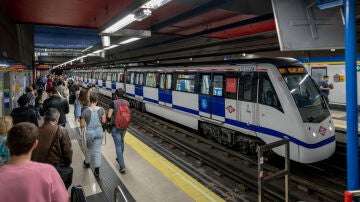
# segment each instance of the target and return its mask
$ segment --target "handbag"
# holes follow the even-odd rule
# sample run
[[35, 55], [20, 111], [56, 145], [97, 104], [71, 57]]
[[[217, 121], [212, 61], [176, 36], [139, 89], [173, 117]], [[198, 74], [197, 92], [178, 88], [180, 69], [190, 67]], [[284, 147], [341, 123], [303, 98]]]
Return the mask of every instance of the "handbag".
[[[73, 169], [71, 166], [59, 165], [53, 165], [59, 174], [65, 185], [67, 189], [71, 186], [72, 182], [73, 174]], [[52, 142], [48, 151], [47, 157], [47, 161], [48, 160], [50, 152], [55, 143], [55, 141], [58, 137], [58, 133], [59, 127], [58, 125], [54, 136], [53, 137]]]

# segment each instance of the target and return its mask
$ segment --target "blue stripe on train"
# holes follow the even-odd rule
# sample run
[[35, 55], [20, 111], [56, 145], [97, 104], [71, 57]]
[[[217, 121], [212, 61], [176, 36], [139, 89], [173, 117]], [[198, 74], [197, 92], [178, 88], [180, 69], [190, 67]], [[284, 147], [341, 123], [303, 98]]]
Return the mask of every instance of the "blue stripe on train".
[[135, 94], [127, 93], [126, 94], [126, 95], [131, 97], [135, 97]]
[[149, 98], [144, 97], [144, 100], [150, 102], [158, 104], [159, 102], [159, 101]]
[[186, 112], [191, 114], [198, 115], [199, 115], [199, 111], [195, 110], [180, 106], [176, 105], [172, 105], [172, 108], [175, 109]]
[[293, 137], [281, 132], [271, 129], [263, 127], [250, 124], [251, 125], [249, 125], [245, 123], [230, 119], [225, 119], [225, 123], [242, 128], [272, 136], [277, 137], [283, 139], [287, 138], [291, 142], [298, 145], [302, 146], [306, 148], [313, 149], [320, 147], [321, 147], [335, 141], [335, 136], [330, 137], [324, 140], [317, 143], [312, 144], [306, 143]]

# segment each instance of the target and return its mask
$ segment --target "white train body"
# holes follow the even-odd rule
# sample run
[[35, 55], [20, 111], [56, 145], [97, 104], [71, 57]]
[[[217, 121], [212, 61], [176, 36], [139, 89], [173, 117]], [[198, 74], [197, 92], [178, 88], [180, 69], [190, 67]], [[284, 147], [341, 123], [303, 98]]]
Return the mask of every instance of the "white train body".
[[[173, 67], [163, 68], [159, 67], [131, 68], [126, 70], [126, 84], [122, 83], [115, 86], [126, 89], [126, 95], [136, 106], [140, 105], [149, 112], [202, 132], [211, 138], [223, 144], [244, 147], [245, 143], [253, 148], [260, 144], [274, 142], [286, 138], [290, 140], [290, 158], [301, 163], [310, 163], [320, 161], [329, 157], [334, 153], [336, 144], [335, 139], [333, 122], [326, 104], [314, 82], [300, 63], [292, 59], [263, 59], [261, 60], [242, 61], [237, 64], [219, 64], [208, 66]], [[284, 156], [284, 148], [273, 149], [279, 155]], [[98, 91], [103, 94], [109, 96], [105, 91]], [[124, 73], [123, 69], [115, 71]]]

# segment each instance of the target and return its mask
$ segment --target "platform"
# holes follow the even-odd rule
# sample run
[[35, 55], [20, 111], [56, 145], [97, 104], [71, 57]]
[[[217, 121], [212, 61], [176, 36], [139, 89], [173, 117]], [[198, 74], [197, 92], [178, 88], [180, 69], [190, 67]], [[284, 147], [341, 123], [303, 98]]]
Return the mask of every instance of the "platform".
[[71, 135], [74, 153], [72, 165], [74, 169], [74, 174], [73, 185], [83, 185], [88, 201], [113, 201], [114, 190], [117, 185], [124, 187], [131, 196], [130, 198], [137, 201], [225, 201], [181, 170], [168, 161], [128, 132], [125, 137], [125, 150], [124, 155], [127, 172], [124, 174], [119, 174], [119, 166], [116, 160], [115, 146], [111, 134], [107, 133], [102, 146], [102, 165], [100, 169], [100, 175], [99, 180], [95, 178], [91, 169], [86, 169], [82, 167], [84, 156], [77, 140], [79, 134], [77, 129], [78, 125], [73, 118], [73, 107], [71, 104], [70, 112], [67, 116], [68, 123], [67, 128]]
[[[334, 124], [337, 131], [342, 131], [340, 132], [336, 132], [336, 141], [339, 142], [346, 143], [346, 112], [343, 110], [332, 110], [334, 109], [330, 110], [332, 118], [333, 118]], [[358, 134], [360, 134], [360, 129], [359, 131], [360, 125], [359, 123], [358, 124]], [[358, 123], [359, 121], [360, 119], [360, 115], [358, 114]], [[360, 142], [360, 138], [359, 141]], [[360, 143], [359, 144], [360, 147]]]

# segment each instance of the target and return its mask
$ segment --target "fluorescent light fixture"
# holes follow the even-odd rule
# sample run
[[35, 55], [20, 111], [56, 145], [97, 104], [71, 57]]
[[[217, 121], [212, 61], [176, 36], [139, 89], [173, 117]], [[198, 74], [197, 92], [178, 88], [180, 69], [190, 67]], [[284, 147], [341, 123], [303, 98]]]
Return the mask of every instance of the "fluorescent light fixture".
[[90, 46], [85, 49], [80, 52], [84, 52], [88, 50], [94, 46]]
[[138, 37], [134, 37], [129, 39], [128, 39], [121, 42], [118, 44], [125, 44], [130, 43], [137, 40], [142, 39]]
[[116, 45], [114, 45], [104, 48], [104, 50], [108, 50], [116, 47], [120, 45], [114, 44]]
[[103, 50], [101, 49], [99, 50], [97, 50], [92, 53], [96, 54], [99, 53]]
[[149, 1], [142, 6], [141, 7], [143, 8], [156, 9], [162, 6], [171, 1], [172, 0], [151, 0]]
[[102, 36], [102, 43], [103, 47], [109, 47], [110, 45], [110, 36]]
[[136, 19], [135, 20], [135, 15], [133, 14], [129, 14], [129, 15], [123, 18], [109, 27], [100, 33], [113, 33], [122, 28], [135, 21]]

